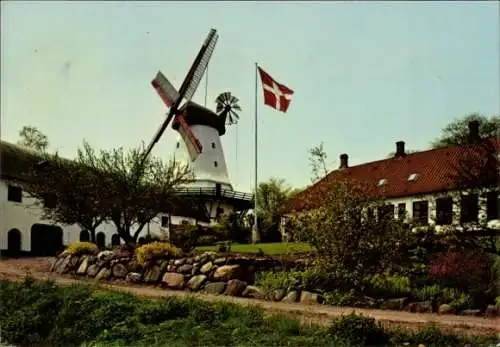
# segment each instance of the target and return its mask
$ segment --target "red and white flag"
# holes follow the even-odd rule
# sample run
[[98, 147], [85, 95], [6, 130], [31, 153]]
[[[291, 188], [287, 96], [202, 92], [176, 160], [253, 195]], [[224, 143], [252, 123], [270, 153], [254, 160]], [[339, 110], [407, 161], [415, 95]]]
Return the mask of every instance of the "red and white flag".
[[267, 73], [259, 67], [257, 67], [259, 72], [262, 84], [264, 95], [264, 100], [265, 104], [277, 110], [281, 111], [285, 113], [290, 105], [292, 94], [293, 96], [294, 91], [284, 85], [277, 82]]

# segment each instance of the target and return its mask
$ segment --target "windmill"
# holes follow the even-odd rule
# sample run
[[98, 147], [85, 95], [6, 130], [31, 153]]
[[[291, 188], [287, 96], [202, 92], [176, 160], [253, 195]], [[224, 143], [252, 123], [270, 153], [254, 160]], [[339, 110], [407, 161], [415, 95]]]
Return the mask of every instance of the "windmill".
[[[215, 29], [211, 29], [183, 82], [178, 92], [165, 76], [159, 71], [151, 83], [156, 90], [163, 101], [169, 109], [166, 120], [162, 123], [149, 145], [142, 159], [143, 164], [154, 146], [159, 140], [174, 116], [178, 117], [179, 109], [183, 100], [185, 100], [185, 104], [189, 103], [195, 92], [204, 74], [215, 47], [218, 37], [218, 35]], [[200, 144], [185, 123], [182, 116], [178, 118], [180, 125], [180, 132], [183, 136], [191, 149], [190, 152], [194, 157], [201, 152], [202, 149]]]
[[223, 120], [225, 124], [230, 125], [237, 124], [239, 116], [235, 111], [241, 111], [241, 108], [238, 103], [239, 99], [234, 96], [229, 92], [224, 92], [219, 95], [215, 100], [216, 104], [216, 111]]

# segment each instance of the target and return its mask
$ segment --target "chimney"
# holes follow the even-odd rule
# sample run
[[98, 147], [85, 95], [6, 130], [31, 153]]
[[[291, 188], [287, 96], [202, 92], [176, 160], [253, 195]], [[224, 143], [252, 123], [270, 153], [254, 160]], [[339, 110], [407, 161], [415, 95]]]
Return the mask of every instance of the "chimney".
[[396, 144], [396, 150], [395, 157], [402, 157], [406, 155], [405, 150], [405, 142], [403, 141], [397, 141]]
[[480, 140], [479, 131], [479, 121], [477, 120], [472, 120], [468, 123], [469, 133], [469, 143], [473, 144], [478, 142]]
[[349, 168], [348, 167], [348, 155], [344, 153], [340, 155], [340, 165], [339, 169]]

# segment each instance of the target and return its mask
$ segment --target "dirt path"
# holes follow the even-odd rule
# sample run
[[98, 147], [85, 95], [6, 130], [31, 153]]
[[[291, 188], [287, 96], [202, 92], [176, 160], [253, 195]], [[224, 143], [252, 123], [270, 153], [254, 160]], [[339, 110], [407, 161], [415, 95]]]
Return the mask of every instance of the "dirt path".
[[[231, 302], [248, 306], [259, 306], [273, 314], [283, 314], [300, 320], [305, 323], [330, 324], [333, 319], [343, 314], [347, 314], [353, 311], [372, 317], [389, 327], [402, 327], [414, 330], [430, 324], [435, 324], [445, 331], [459, 332], [472, 335], [499, 334], [500, 339], [500, 318], [468, 317], [462, 316], [430, 314], [419, 314], [400, 311], [365, 309], [319, 305], [306, 306], [306, 305], [264, 301], [260, 300], [235, 297], [222, 296], [166, 290], [157, 287], [119, 284], [100, 284], [105, 288], [130, 292], [142, 297], [155, 298], [162, 298], [171, 296], [180, 297], [194, 297], [208, 301], [218, 301]], [[79, 283], [96, 283], [92, 280], [83, 280], [54, 274], [49, 272], [49, 258], [19, 259], [0, 260], [0, 279], [21, 280], [28, 271], [37, 279], [53, 279], [56, 283], [64, 285]]]

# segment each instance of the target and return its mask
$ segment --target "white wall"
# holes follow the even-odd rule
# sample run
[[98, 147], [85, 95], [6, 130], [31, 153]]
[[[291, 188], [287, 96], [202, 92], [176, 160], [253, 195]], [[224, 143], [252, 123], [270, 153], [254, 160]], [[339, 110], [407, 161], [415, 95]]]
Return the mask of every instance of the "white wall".
[[[221, 184], [223, 189], [233, 189], [230, 182], [222, 144], [217, 130], [211, 127], [203, 125], [194, 125], [190, 127], [195, 137], [200, 141], [203, 148], [201, 152], [194, 162], [191, 161], [185, 143], [179, 134], [174, 153], [175, 159], [181, 162], [189, 164], [193, 171], [196, 181], [192, 185], [198, 187], [214, 187], [216, 182]], [[212, 148], [212, 143], [215, 143], [215, 148]], [[217, 167], [214, 165], [217, 161]], [[177, 142], [180, 145], [177, 147]]]
[[[27, 194], [23, 192], [23, 198], [21, 203], [8, 201], [8, 182], [0, 179], [0, 249], [6, 251], [8, 243], [8, 231], [15, 228], [21, 232], [21, 250], [27, 252], [31, 250], [31, 227], [35, 224], [42, 224], [55, 225], [61, 227], [63, 231], [63, 244], [67, 245], [71, 243], [79, 241], [80, 232], [83, 228], [77, 225], [63, 225], [42, 219], [42, 207], [35, 205], [35, 200], [31, 198]], [[149, 231], [152, 236], [156, 236], [168, 235], [168, 228], [161, 228], [161, 215], [150, 222]], [[116, 229], [113, 223], [103, 223], [97, 228], [96, 233], [101, 232], [105, 233], [105, 241], [106, 245], [111, 245], [111, 241], [112, 235], [116, 233]], [[148, 228], [146, 225], [141, 232], [140, 236], [146, 237], [148, 233]]]

